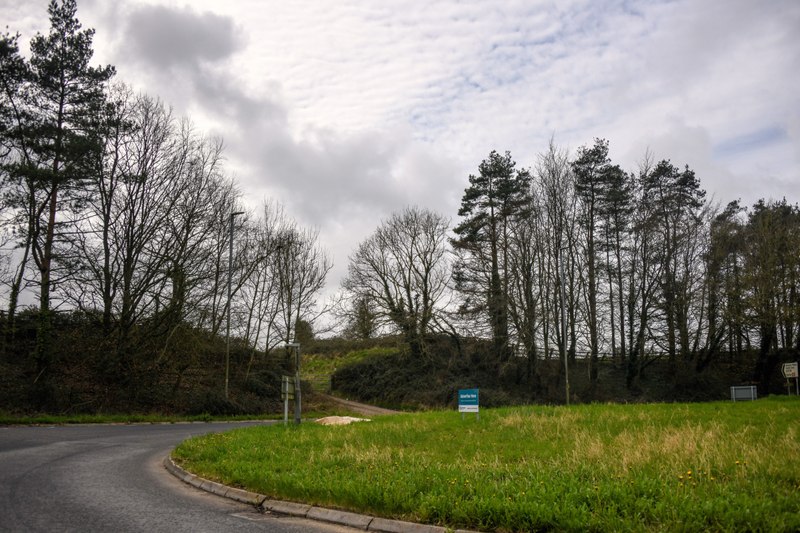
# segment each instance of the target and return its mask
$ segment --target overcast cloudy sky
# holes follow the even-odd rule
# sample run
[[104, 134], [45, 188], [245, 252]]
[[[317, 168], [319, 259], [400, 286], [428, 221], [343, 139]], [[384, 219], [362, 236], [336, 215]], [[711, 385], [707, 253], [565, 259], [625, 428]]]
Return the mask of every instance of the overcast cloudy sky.
[[[551, 138], [572, 150], [600, 136], [609, 139], [612, 159], [631, 171], [649, 147], [656, 157], [694, 168], [711, 197], [723, 204], [740, 197], [747, 206], [762, 197], [800, 202], [800, 0], [537, 1], [533, 0], [279, 0], [78, 0], [78, 15], [85, 27], [95, 27], [96, 62], [116, 65], [119, 79], [161, 98], [192, 119], [202, 131], [225, 138], [228, 172], [235, 175], [253, 208], [265, 198], [278, 198], [300, 222], [317, 227], [336, 264], [330, 282], [335, 285], [346, 268], [347, 256], [390, 213], [412, 203], [432, 208], [454, 219], [468, 177], [491, 150], [510, 151], [520, 166], [530, 167]], [[47, 32], [47, 0], [0, 0], [0, 20], [27, 43], [36, 31]]]

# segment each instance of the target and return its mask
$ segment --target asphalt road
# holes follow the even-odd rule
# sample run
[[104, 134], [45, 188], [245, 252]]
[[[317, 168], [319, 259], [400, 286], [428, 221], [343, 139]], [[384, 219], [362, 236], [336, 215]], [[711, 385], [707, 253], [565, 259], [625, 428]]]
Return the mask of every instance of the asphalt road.
[[0, 427], [0, 531], [167, 532], [348, 532], [352, 529], [297, 518], [279, 517], [260, 514], [252, 507], [199, 491], [176, 479], [164, 469], [162, 461], [173, 447], [190, 436], [240, 427], [249, 423], [202, 423], [165, 425], [97, 425], [38, 427]]

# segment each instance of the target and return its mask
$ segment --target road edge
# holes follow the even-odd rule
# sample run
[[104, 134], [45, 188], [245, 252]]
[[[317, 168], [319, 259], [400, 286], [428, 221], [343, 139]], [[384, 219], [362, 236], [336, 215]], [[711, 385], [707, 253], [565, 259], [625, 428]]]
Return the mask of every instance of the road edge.
[[393, 520], [292, 502], [270, 500], [267, 496], [228, 486], [202, 478], [185, 470], [174, 462], [170, 454], [165, 457], [163, 463], [166, 470], [171, 474], [182, 481], [201, 490], [223, 497], [251, 505], [267, 512], [331, 523], [363, 530], [383, 533], [480, 533], [475, 531], [459, 529], [455, 530], [443, 527], [404, 521]]

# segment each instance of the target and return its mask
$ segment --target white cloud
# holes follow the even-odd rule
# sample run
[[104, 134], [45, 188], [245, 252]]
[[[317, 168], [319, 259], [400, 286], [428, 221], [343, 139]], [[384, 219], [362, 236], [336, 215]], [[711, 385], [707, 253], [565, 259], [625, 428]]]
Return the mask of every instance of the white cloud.
[[[115, 63], [120, 78], [167, 100], [209, 132], [225, 137], [230, 167], [255, 205], [267, 196], [282, 200], [301, 221], [319, 226], [341, 274], [348, 254], [390, 212], [416, 202], [454, 217], [468, 177], [492, 149], [510, 150], [520, 166], [529, 166], [554, 133], [557, 142], [575, 148], [597, 137], [609, 138], [612, 158], [631, 170], [649, 147], [655, 155], [695, 169], [704, 187], [722, 203], [741, 197], [746, 206], [762, 196], [800, 200], [800, 45], [800, 2], [775, 0], [762, 5], [748, 0], [515, 1], [345, 0], [336, 1], [194, 0], [188, 8], [182, 0], [125, 0], [114, 3], [79, 0], [79, 15], [86, 25], [96, 27], [97, 61]], [[13, 30], [28, 31], [34, 13], [46, 30], [46, 0], [20, 3], [0, 0], [0, 15]]]

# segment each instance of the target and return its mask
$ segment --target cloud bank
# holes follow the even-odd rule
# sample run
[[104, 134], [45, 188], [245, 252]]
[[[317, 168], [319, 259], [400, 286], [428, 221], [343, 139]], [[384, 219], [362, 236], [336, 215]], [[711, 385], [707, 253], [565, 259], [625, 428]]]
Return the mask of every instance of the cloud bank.
[[[574, 149], [599, 137], [609, 138], [613, 160], [632, 170], [647, 151], [694, 169], [710, 194], [723, 204], [740, 197], [747, 206], [760, 197], [800, 200], [800, 38], [800, 2], [776, 0], [761, 4], [745, 0], [636, 0], [500, 1], [344, 0], [339, 2], [234, 0], [227, 2], [196, 0], [189, 5], [171, 0], [125, 0], [114, 2], [79, 1], [79, 15], [86, 26], [95, 26], [98, 60], [117, 65], [120, 78], [168, 102], [193, 119], [201, 130], [224, 138], [229, 166], [254, 207], [264, 198], [278, 198], [302, 222], [318, 226], [336, 261], [333, 283], [346, 269], [347, 254], [391, 212], [416, 203], [454, 217], [468, 177], [491, 150], [510, 150], [520, 166], [531, 166], [553, 135], [557, 143]], [[46, 0], [0, 3], [0, 13], [14, 30], [46, 29]]]

